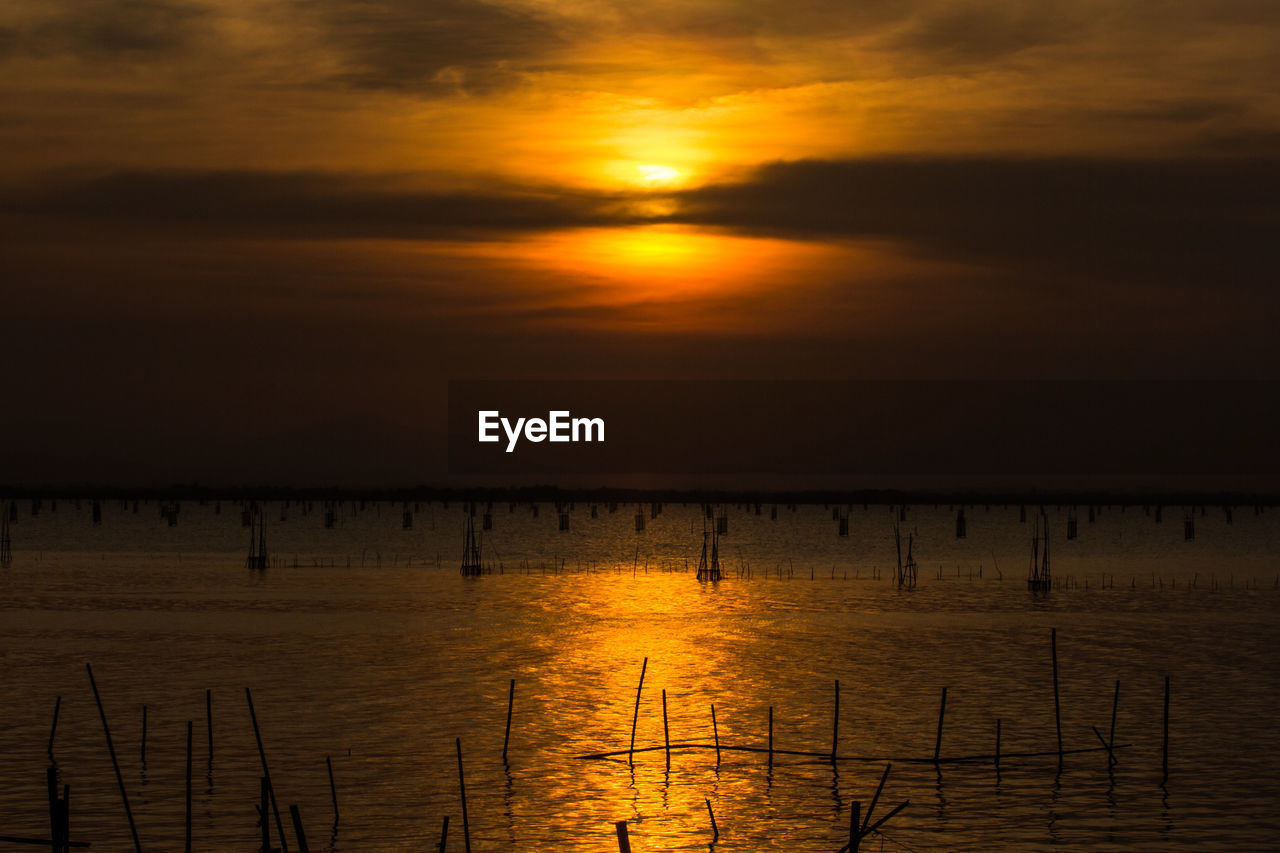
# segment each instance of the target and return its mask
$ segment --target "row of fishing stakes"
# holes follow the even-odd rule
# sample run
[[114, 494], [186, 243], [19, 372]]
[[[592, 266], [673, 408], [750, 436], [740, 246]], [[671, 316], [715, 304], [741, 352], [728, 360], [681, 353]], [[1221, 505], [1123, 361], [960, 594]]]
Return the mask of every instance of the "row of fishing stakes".
[[[388, 496], [366, 500], [321, 500], [327, 520], [340, 512], [354, 516], [366, 511], [370, 502], [377, 515], [381, 515], [382, 505], [401, 504], [400, 520], [403, 528], [412, 529], [414, 516], [422, 510], [421, 501], [410, 501]], [[242, 498], [232, 501], [241, 508], [241, 524], [250, 527], [254, 513], [265, 511], [268, 499]], [[715, 519], [721, 533], [727, 533], [728, 508], [726, 504], [702, 502], [700, 505], [708, 520]], [[986, 502], [947, 506], [949, 511], [956, 511], [956, 538], [965, 538], [967, 531], [965, 511], [981, 505], [989, 512], [994, 504]], [[485, 503], [484, 515], [492, 519], [494, 501], [465, 498], [460, 502], [464, 512], [475, 517], [479, 503]], [[160, 518], [179, 517], [182, 507], [181, 499], [158, 500]], [[848, 519], [854, 506], [852, 502], [828, 503], [823, 508], [832, 510], [832, 520]], [[1207, 516], [1207, 504], [1183, 504], [1184, 520]], [[1163, 521], [1164, 504], [1142, 504], [1143, 513], [1159, 524]], [[881, 504], [902, 523], [907, 520], [910, 504]], [[576, 501], [544, 501], [552, 504], [558, 517], [571, 514], [576, 509]], [[1105, 510], [1110, 511], [1118, 505], [1086, 503], [1089, 524]], [[1045, 513], [1049, 503], [1020, 503], [1019, 521], [1026, 524], [1028, 506]], [[539, 501], [509, 501], [509, 513], [514, 513], [518, 503], [528, 507], [533, 517], [539, 516]], [[731, 504], [745, 514], [761, 515], [762, 504], [757, 502]], [[101, 499], [91, 501], [92, 524], [100, 525], [103, 519]], [[1055, 508], [1060, 512], [1066, 505], [1069, 522], [1077, 518], [1079, 503], [1056, 503]], [[122, 512], [138, 513], [139, 499], [121, 499], [119, 503]], [[279, 521], [288, 521], [288, 510], [295, 501], [288, 498], [276, 500], [280, 507]], [[649, 501], [649, 519], [656, 519], [663, 511], [664, 501]], [[16, 500], [10, 498], [7, 510], [7, 520], [13, 522], [20, 520]], [[1227, 525], [1233, 523], [1234, 509], [1242, 504], [1223, 504], [1221, 508]], [[312, 499], [298, 499], [297, 504], [303, 516], [309, 515], [314, 507]], [[30, 502], [31, 516], [38, 516], [44, 504], [43, 499], [31, 498]], [[597, 518], [600, 502], [592, 501], [589, 505], [591, 518]], [[644, 517], [644, 501], [636, 500], [637, 516]], [[619, 502], [607, 502], [608, 513], [617, 512]], [[798, 511], [798, 503], [787, 503], [785, 507], [793, 513]], [[1261, 515], [1265, 505], [1253, 504], [1254, 514]], [[776, 520], [778, 503], [771, 506], [771, 520]], [[445, 511], [450, 508], [450, 500], [437, 501]], [[81, 500], [72, 498], [76, 511], [81, 510]], [[221, 514], [221, 501], [215, 501], [215, 514]], [[1135, 504], [1118, 504], [1121, 513]], [[51, 501], [52, 512], [57, 513], [57, 499]], [[868, 512], [871, 504], [863, 502], [863, 512]], [[195, 502], [204, 507], [209, 501], [202, 499]], [[931, 503], [932, 509], [937, 510], [941, 504]], [[149, 498], [140, 502], [149, 506]]]
[[[634, 705], [633, 718], [628, 749], [574, 756], [585, 760], [614, 758], [625, 755], [632, 767], [637, 753], [663, 750], [666, 764], [669, 770], [672, 749], [715, 749], [718, 766], [722, 751], [765, 753], [771, 766], [775, 755], [827, 758], [831, 761], [897, 761], [907, 763], [968, 763], [991, 761], [998, 772], [1002, 758], [1056, 757], [1061, 771], [1066, 755], [1100, 752], [1106, 753], [1109, 768], [1117, 764], [1116, 751], [1127, 745], [1115, 743], [1116, 718], [1121, 683], [1115, 682], [1109, 736], [1104, 738], [1096, 726], [1091, 727], [1100, 743], [1099, 747], [1066, 748], [1062, 737], [1061, 708], [1056, 631], [1055, 627], [1051, 632], [1052, 679], [1054, 698], [1056, 750], [1009, 753], [1001, 751], [1002, 719], [996, 719], [995, 753], [944, 757], [942, 751], [948, 688], [942, 687], [934, 749], [931, 757], [877, 757], [845, 756], [839, 755], [840, 681], [835, 681], [832, 745], [829, 752], [776, 749], [773, 736], [773, 706], [768, 707], [766, 746], [727, 745], [720, 742], [715, 704], [710, 706], [713, 731], [713, 743], [687, 742], [671, 743], [666, 691], [662, 689], [663, 724], [664, 740], [661, 746], [635, 746], [639, 710], [647, 667], [647, 656], [643, 661]], [[1161, 757], [1161, 786], [1168, 781], [1168, 746], [1170, 679], [1167, 675], [1164, 682], [1164, 706]]]
[[[251, 528], [251, 540], [246, 562], [250, 568], [265, 568], [273, 563], [265, 548], [265, 501], [242, 499], [241, 525]], [[10, 501], [7, 511], [0, 520], [0, 567], [8, 567], [13, 559], [9, 523], [18, 519], [16, 501]], [[414, 529], [413, 515], [421, 509], [420, 503], [394, 499], [390, 497], [371, 501], [380, 516], [382, 503], [402, 503], [401, 529]], [[823, 504], [832, 508], [832, 518], [838, 522], [838, 536], [849, 536], [851, 504]], [[728, 534], [727, 509], [720, 508], [714, 514], [712, 503], [703, 503], [706, 518], [715, 520], [715, 533]], [[180, 500], [160, 501], [160, 515], [171, 526], [177, 525], [181, 507]], [[556, 501], [555, 506], [560, 532], [568, 531], [574, 503]], [[325, 500], [324, 528], [333, 528], [345, 500]], [[1065, 539], [1074, 540], [1078, 534], [1077, 505], [1068, 506]], [[1195, 506], [1186, 506], [1183, 527], [1185, 540], [1195, 540]], [[967, 539], [966, 506], [960, 506], [955, 519], [955, 538]], [[642, 502], [636, 501], [635, 531], [645, 531], [645, 516]], [[92, 524], [102, 525], [102, 502], [95, 498], [92, 502]], [[891, 504], [886, 506], [901, 522], [906, 520], [908, 506]], [[491, 530], [493, 526], [492, 500], [483, 515], [483, 531]], [[365, 511], [368, 500], [351, 501], [349, 508], [352, 516]], [[755, 515], [761, 515], [761, 502], [735, 504], [750, 514], [753, 506]], [[651, 501], [649, 519], [655, 519], [662, 513], [662, 501]], [[1091, 524], [1104, 507], [1099, 504], [1088, 504], [1088, 519]], [[290, 499], [280, 501], [279, 521], [287, 522]], [[475, 517], [477, 500], [463, 500], [469, 518]], [[298, 500], [303, 516], [308, 515], [313, 505], [311, 500]], [[1230, 505], [1222, 506], [1227, 525], [1232, 524], [1234, 508]], [[38, 515], [43, 503], [42, 499], [31, 499], [31, 515]], [[1154, 521], [1161, 524], [1163, 505], [1154, 505]], [[1026, 523], [1027, 504], [1020, 504], [1020, 522]], [[590, 518], [598, 518], [597, 503], [590, 503]], [[538, 517], [538, 505], [536, 501], [529, 504], [533, 517]], [[777, 520], [777, 504], [772, 504], [771, 520]], [[609, 513], [616, 512], [618, 502], [609, 502]], [[132, 513], [138, 513], [138, 499], [132, 501]], [[1143, 511], [1149, 517], [1152, 513], [1152, 507], [1144, 504]], [[221, 514], [221, 501], [215, 502], [215, 514]], [[1206, 506], [1202, 504], [1197, 506], [1202, 517], [1206, 514]], [[127, 512], [129, 500], [123, 499], [120, 504]], [[1255, 504], [1255, 515], [1260, 515], [1263, 507]], [[791, 503], [786, 506], [794, 513], [798, 504]], [[516, 502], [510, 502], [509, 511], [515, 513]], [[1040, 516], [1045, 516], [1046, 506], [1040, 504]], [[58, 505], [55, 498], [51, 503], [55, 513]], [[447, 500], [441, 503], [446, 511], [450, 505]], [[80, 508], [80, 499], [74, 499], [76, 509]], [[989, 512], [992, 503], [984, 505]]]
[[[270, 825], [274, 820], [280, 853], [288, 853], [289, 846], [250, 689], [245, 687], [245, 697], [252, 724], [262, 771], [260, 783], [261, 800], [257, 807], [261, 831], [261, 853], [275, 853], [270, 836]], [[69, 838], [69, 786], [59, 797], [56, 788], [56, 768], [52, 765], [61, 699], [59, 695], [55, 702], [54, 716], [47, 749], [51, 765], [47, 773], [50, 788], [51, 838], [47, 840], [0, 835], [0, 842], [49, 846], [57, 853], [63, 853], [71, 847], [89, 847], [89, 842], [73, 842]], [[101, 696], [90, 664], [85, 664], [101, 721], [134, 849], [138, 853], [143, 850]], [[185, 795], [185, 851], [191, 852], [191, 794], [193, 723], [187, 720], [186, 790]], [[462, 812], [465, 850], [471, 853], [461, 739], [456, 741], [460, 800]], [[299, 853], [310, 853], [299, 807], [293, 803], [288, 809]], [[510, 679], [507, 715], [502, 755], [503, 762], [507, 760], [514, 703], [515, 679]], [[327, 755], [325, 761], [333, 807], [335, 831], [339, 821], [339, 809], [331, 757]], [[212, 690], [205, 690], [210, 771], [213, 758]], [[147, 716], [144, 704], [141, 758], [145, 767]], [[444, 852], [447, 839], [449, 817], [444, 816], [439, 849]]]
[[[893, 761], [935, 764], [991, 760], [999, 773], [1001, 758], [1057, 756], [1060, 770], [1066, 754], [1106, 752], [1109, 769], [1117, 763], [1115, 733], [1120, 684], [1115, 685], [1109, 737], [1104, 739], [1097, 727], [1091, 727], [1101, 747], [1065, 749], [1062, 741], [1056, 629], [1051, 630], [1057, 752], [1001, 753], [1001, 719], [997, 719], [994, 755], [941, 756], [948, 688], [942, 690], [935, 744], [932, 758], [868, 758], [839, 755], [840, 681], [835, 682], [832, 740], [830, 752], [775, 749], [773, 737], [773, 707], [768, 708], [768, 738], [766, 747], [721, 744], [715, 706], [711, 705], [714, 743], [671, 742], [665, 688], [662, 692], [664, 739], [662, 747], [635, 747], [635, 737], [647, 663], [644, 657], [636, 698], [629, 748], [625, 751], [575, 756], [581, 760], [626, 756], [633, 767], [635, 753], [663, 749], [669, 771], [672, 749], [715, 749], [718, 767], [722, 751], [765, 752], [771, 767], [775, 755], [818, 757], [833, 761]], [[246, 687], [245, 694], [262, 770], [260, 814], [263, 853], [272, 853], [269, 826], [273, 819], [281, 853], [288, 853], [288, 842], [250, 689]], [[49, 768], [51, 839], [47, 841], [0, 836], [0, 841], [50, 846], [54, 850], [88, 846], [88, 842], [74, 842], [69, 839], [69, 786], [58, 796], [54, 767]], [[101, 697], [90, 664], [85, 665], [99, 714], [135, 851], [143, 851]], [[858, 804], [851, 816], [850, 841], [844, 850], [857, 851], [858, 842], [908, 805], [904, 802], [875, 824], [869, 822], [889, 772], [888, 766], [863, 820], [859, 823]], [[465, 850], [470, 853], [470, 838], [461, 737], [456, 739], [459, 791]], [[186, 851], [191, 851], [191, 779], [193, 723], [187, 721]], [[1165, 676], [1161, 786], [1167, 782], [1170, 679]], [[300, 812], [296, 805], [288, 807], [295, 837], [300, 853], [309, 853]], [[502, 759], [507, 761], [514, 704], [515, 679], [510, 680]], [[207, 737], [210, 768], [213, 758], [212, 691], [206, 690]], [[340, 818], [331, 758], [325, 756], [336, 827]], [[48, 750], [52, 766], [61, 696], [56, 699]], [[619, 850], [629, 850], [625, 821], [617, 823]], [[449, 817], [444, 816], [439, 849], [443, 853], [447, 840]], [[718, 829], [709, 799], [707, 805], [714, 840], [719, 838]], [[146, 712], [145, 705], [142, 757], [145, 765]]]
[[[59, 853], [74, 847], [89, 847], [89, 842], [71, 841], [69, 837], [69, 786], [65, 787], [61, 796], [57, 795], [54, 751], [61, 701], [59, 695], [56, 700], [47, 750], [50, 766], [47, 773], [51, 819], [51, 836], [49, 840], [20, 838], [0, 835], [0, 842], [45, 846]], [[262, 853], [275, 853], [270, 843], [267, 802], [274, 815], [280, 853], [288, 853], [288, 844], [271, 780], [260, 730], [250, 691], [247, 687], [245, 693], [263, 772], [261, 783], [262, 803], [259, 807], [263, 840]], [[86, 670], [101, 722], [134, 849], [138, 853], [143, 853], [141, 843], [102, 699], [91, 665], [86, 662]], [[186, 729], [185, 850], [192, 851], [192, 776], [194, 723], [188, 719]], [[212, 712], [212, 690], [205, 691], [207, 741], [209, 769], [212, 774], [214, 751]], [[290, 813], [299, 851], [309, 853], [300, 813], [297, 805], [290, 805]], [[333, 808], [335, 831], [339, 821], [338, 802], [331, 758], [327, 755], [325, 759]], [[146, 764], [147, 706], [144, 704], [140, 756], [144, 769]]]

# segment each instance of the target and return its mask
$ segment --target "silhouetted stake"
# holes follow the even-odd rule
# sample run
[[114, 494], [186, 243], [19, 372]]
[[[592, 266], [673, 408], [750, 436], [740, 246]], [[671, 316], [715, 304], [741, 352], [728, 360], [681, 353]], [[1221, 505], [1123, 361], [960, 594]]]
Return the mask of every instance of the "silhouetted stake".
[[773, 763], [773, 707], [769, 705], [768, 714], [768, 761], [771, 768]]
[[467, 813], [465, 784], [463, 770], [463, 761], [460, 736], [456, 741], [460, 796], [463, 822], [464, 836], [464, 846], [466, 853], [470, 853], [469, 830], [468, 811]]
[[835, 682], [834, 708], [833, 719], [833, 738], [831, 754], [832, 761], [835, 761], [838, 751], [839, 714], [840, 692], [840, 683], [838, 679]]
[[709, 798], [707, 798], [706, 801], [707, 808], [709, 815], [713, 834], [712, 845], [718, 841], [718, 828]]
[[86, 663], [86, 668], [100, 716], [110, 755], [117, 780], [136, 853], [142, 853], [142, 849], [133, 818], [118, 761], [114, 748], [103, 706], [90, 664]]
[[331, 760], [330, 756], [326, 756], [326, 764], [330, 785], [332, 802], [334, 814], [334, 824], [336, 828], [339, 821], [339, 811], [336, 793], [336, 788]]
[[666, 694], [665, 688], [662, 692], [663, 717], [666, 764], [666, 769], [670, 771], [670, 745], [668, 721]]
[[446, 849], [449, 823], [449, 816], [445, 815], [443, 819], [442, 828], [439, 846], [439, 853], [445, 853]]
[[211, 703], [211, 689], [206, 689], [206, 696], [207, 739], [208, 743], [208, 758], [211, 767], [212, 764], [214, 751], [213, 742], [213, 733]]
[[269, 814], [270, 810], [269, 800], [270, 794], [270, 785], [268, 780], [264, 775], [260, 782], [260, 804], [258, 808], [260, 818], [261, 840], [261, 853], [271, 853], [270, 838], [269, 832], [270, 820]]
[[860, 834], [865, 834], [869, 825], [875, 808], [886, 783], [892, 766], [892, 764], [887, 764], [881, 778], [871, 802], [867, 809], [866, 813], [860, 828]]
[[1104, 751], [1106, 751], [1108, 758], [1108, 768], [1114, 766], [1117, 762], [1113, 753], [1110, 745], [1095, 725], [1091, 727], [1101, 745]]
[[[636, 728], [638, 720], [638, 713], [641, 695], [645, 673], [647, 669], [647, 657], [645, 657], [642, 664], [642, 670], [638, 686], [634, 712], [629, 751], [634, 751], [634, 747]], [[634, 759], [629, 756], [629, 763], [634, 764]]]
[[283, 829], [283, 825], [268, 767], [259, 727], [249, 688], [245, 687], [245, 691], [263, 771], [265, 777], [273, 814], [277, 828], [277, 835], [280, 841], [281, 853], [288, 853], [287, 841]]
[[53, 714], [51, 730], [49, 738], [47, 750], [49, 759], [51, 763], [54, 761], [53, 753], [53, 749], [59, 715], [61, 698], [60, 695], [56, 697], [55, 705], [55, 709]]
[[619, 853], [631, 853], [628, 834], [627, 821], [618, 821], [615, 825], [618, 842]]
[[142, 729], [140, 755], [142, 765], [145, 769], [146, 759], [147, 721], [147, 704], [142, 705]]
[[1169, 713], [1170, 695], [1170, 677], [1166, 675], [1165, 681], [1163, 728], [1162, 759], [1162, 786], [1167, 782], [1168, 774]]
[[185, 791], [185, 853], [191, 853], [192, 805], [192, 744], [193, 724], [189, 720], [187, 726], [187, 737]]
[[1063, 765], [1063, 747], [1061, 726], [1058, 660], [1056, 646], [1056, 628], [1051, 628], [1051, 642], [1053, 673], [1053, 682], [1055, 706], [1055, 722], [1058, 748], [1059, 770]]
[[939, 761], [946, 704], [947, 689], [945, 686], [942, 690], [940, 707], [933, 760], [936, 764]]
[[997, 773], [999, 773], [1001, 740], [1001, 726], [1002, 720], [998, 718], [996, 728], [995, 757], [994, 762]]
[[716, 736], [716, 766], [719, 767], [719, 726], [716, 725], [716, 706], [712, 705], [712, 734]]
[[505, 764], [507, 758], [509, 739], [512, 718], [515, 686], [515, 679], [510, 679], [508, 710], [502, 755]]
[[291, 804], [289, 808], [297, 842], [300, 853], [309, 853], [309, 848], [307, 842], [300, 815], [299, 807], [295, 804]]
[[860, 802], [853, 802], [851, 805], [849, 835], [849, 839], [847, 850], [851, 853], [857, 853], [859, 847], [860, 837]]
[[1111, 759], [1112, 764], [1116, 763], [1113, 751], [1115, 736], [1115, 729], [1119, 695], [1120, 691], [1120, 681], [1116, 680], [1115, 689], [1113, 700], [1113, 706], [1111, 718], [1111, 724], [1108, 742], [1108, 749]]

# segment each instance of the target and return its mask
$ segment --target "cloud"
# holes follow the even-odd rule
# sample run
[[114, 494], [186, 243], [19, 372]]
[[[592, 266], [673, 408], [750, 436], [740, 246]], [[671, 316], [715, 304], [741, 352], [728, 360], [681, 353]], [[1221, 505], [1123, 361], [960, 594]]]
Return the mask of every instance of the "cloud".
[[1060, 5], [1035, 2], [964, 2], [958, 3], [932, 4], [911, 17], [905, 27], [882, 42], [882, 47], [953, 64], [988, 63], [1031, 48], [1074, 40], [1087, 31], [1081, 21], [1073, 19]]
[[134, 59], [173, 54], [187, 47], [200, 37], [212, 17], [208, 9], [200, 5], [172, 0], [90, 0], [86, 2], [67, 2], [63, 1], [44, 5], [44, 15], [0, 28], [0, 59], [18, 54], [40, 57], [70, 55], [87, 60]]
[[435, 95], [483, 93], [515, 85], [528, 65], [544, 59], [568, 42], [559, 27], [564, 21], [529, 10], [470, 0], [434, 0], [427, 4], [412, 0], [313, 0], [300, 6], [301, 11], [324, 28], [324, 43], [338, 51], [344, 68], [334, 79], [338, 82], [361, 88], [403, 90]]
[[643, 214], [651, 195], [503, 186], [487, 190], [433, 191], [415, 176], [254, 172], [164, 173], [130, 172], [85, 179], [50, 178], [0, 196], [0, 210], [11, 213], [140, 225], [165, 233], [320, 239], [335, 238], [489, 240], [530, 232], [662, 222], [811, 241], [871, 241], [892, 243], [911, 256], [998, 269], [1048, 280], [1067, 274], [1114, 282], [1260, 286], [1280, 278], [1280, 263], [1270, 247], [1280, 227], [1280, 157], [1256, 157], [1158, 160], [946, 158], [892, 158], [782, 162], [765, 165], [740, 180], [670, 193], [664, 215]]
[[1280, 196], [1280, 158], [1226, 160], [1200, 159], [1153, 161], [1066, 159], [893, 159], [788, 162], [767, 165], [742, 182], [700, 188], [679, 194], [677, 221], [807, 239], [860, 238], [897, 241], [918, 254], [1047, 273], [1072, 271], [1102, 278], [1259, 284], [1274, 281], [1280, 269], [1270, 245], [1280, 223], [1274, 199]]
[[516, 232], [636, 221], [625, 196], [540, 190], [440, 191], [405, 189], [406, 176], [369, 176], [328, 173], [230, 171], [193, 173], [125, 172], [84, 179], [50, 177], [0, 197], [0, 209], [13, 213], [98, 219], [155, 226], [168, 230], [195, 229], [201, 233], [314, 238], [405, 238], [458, 237], [477, 232]]

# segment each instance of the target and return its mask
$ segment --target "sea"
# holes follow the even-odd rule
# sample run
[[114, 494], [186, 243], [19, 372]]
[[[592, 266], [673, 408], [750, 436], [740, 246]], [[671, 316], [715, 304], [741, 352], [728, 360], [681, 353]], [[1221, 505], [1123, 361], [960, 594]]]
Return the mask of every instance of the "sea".
[[[840, 851], [855, 834], [859, 851], [1234, 851], [1280, 848], [1280, 511], [1252, 506], [734, 504], [333, 501], [89, 501], [14, 501], [11, 566], [0, 570], [0, 837], [50, 839], [49, 767], [66, 797], [71, 839], [95, 850], [262, 850], [262, 778], [269, 773], [275, 804], [265, 816], [272, 848], [320, 851], [440, 851], [465, 851], [617, 851], [623, 831], [631, 851]], [[1035, 593], [1027, 584], [1036, 532], [1048, 530], [1053, 588]], [[471, 578], [460, 573], [468, 524], [474, 528], [486, 572]], [[696, 579], [704, 546], [715, 545], [724, 579]], [[259, 517], [269, 566], [247, 567]], [[915, 585], [898, 583], [897, 566], [908, 550], [919, 568]]]

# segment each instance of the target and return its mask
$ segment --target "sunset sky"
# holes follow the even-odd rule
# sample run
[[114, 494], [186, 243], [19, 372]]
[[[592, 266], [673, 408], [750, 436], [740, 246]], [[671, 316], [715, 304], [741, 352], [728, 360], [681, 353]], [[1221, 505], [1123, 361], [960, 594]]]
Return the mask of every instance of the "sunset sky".
[[704, 2], [312, 0], [285, 3], [164, 0], [0, 1], [0, 288], [7, 406], [0, 450], [0, 483], [282, 482], [399, 485], [443, 480], [443, 407], [449, 378], [967, 378], [972, 377], [1275, 378], [1280, 170], [1280, 8], [1273, 0], [1193, 0], [1177, 3], [901, 0]]

